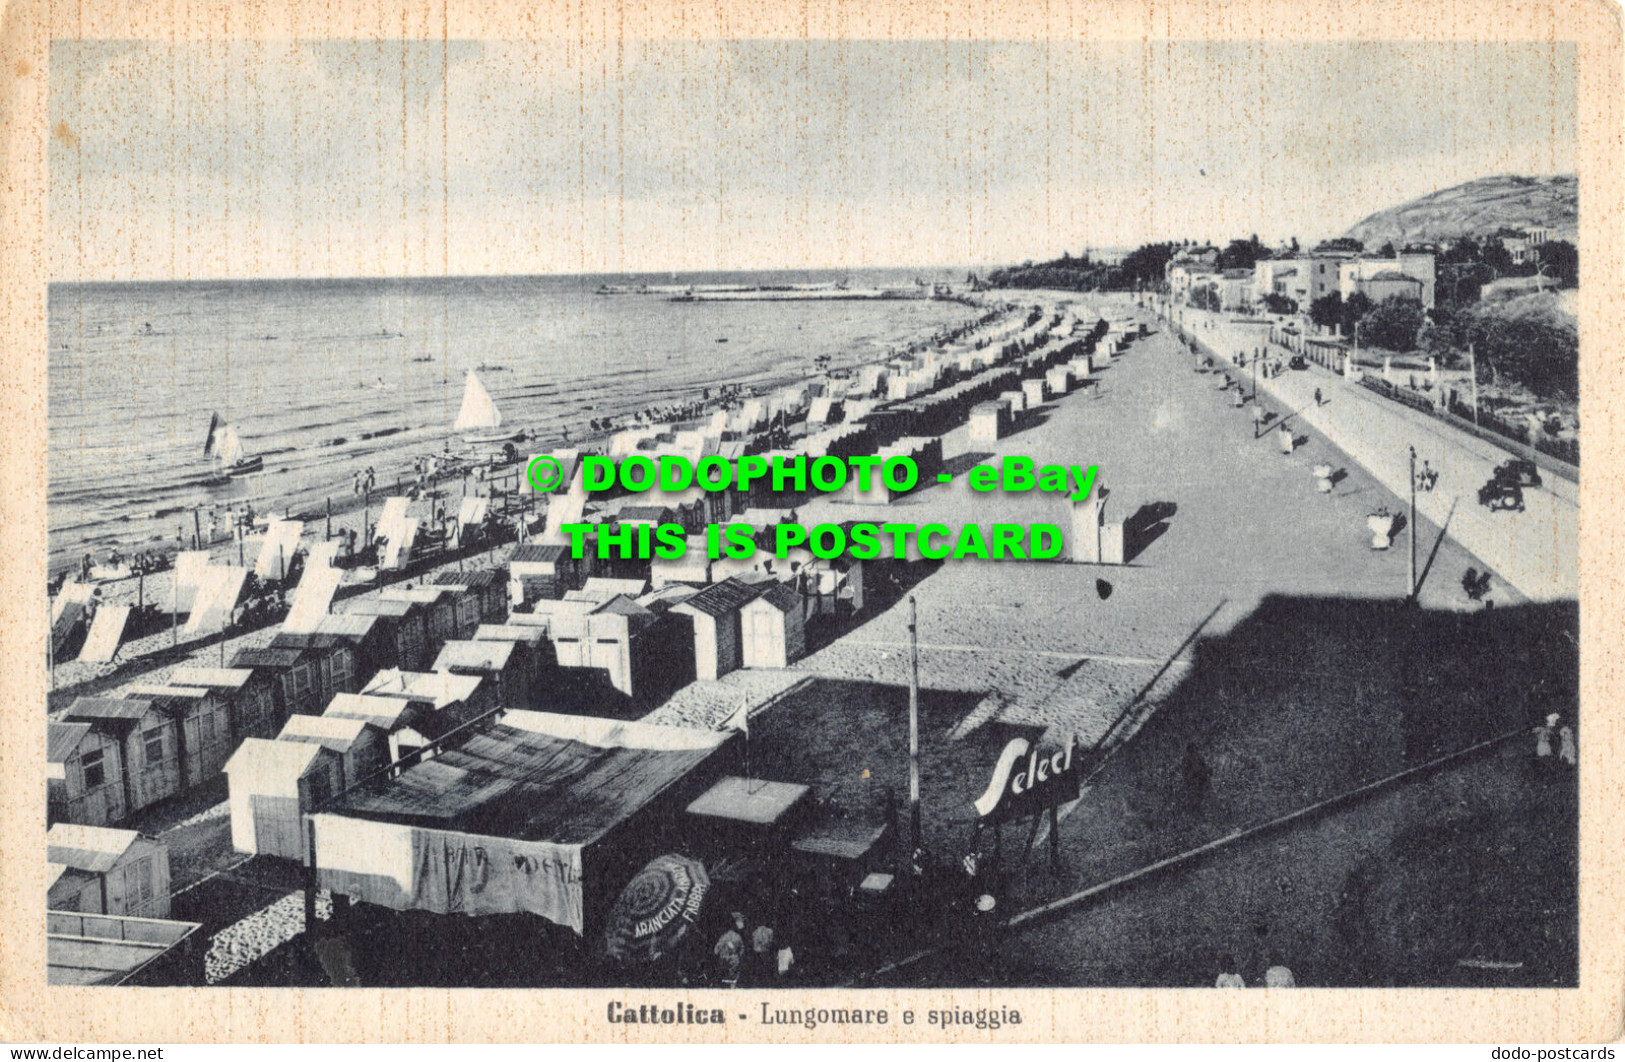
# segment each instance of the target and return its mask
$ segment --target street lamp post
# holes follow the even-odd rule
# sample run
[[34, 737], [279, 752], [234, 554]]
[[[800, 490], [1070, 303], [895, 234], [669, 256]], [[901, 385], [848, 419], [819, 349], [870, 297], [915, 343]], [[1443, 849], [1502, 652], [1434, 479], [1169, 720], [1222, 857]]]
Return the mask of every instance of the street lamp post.
[[911, 851], [917, 851], [921, 846], [922, 834], [920, 801], [918, 695], [917, 603], [914, 596], [910, 595], [909, 601], [910, 607], [909, 631], [910, 645], [909, 726], [909, 790]]
[[1417, 519], [1416, 504], [1416, 453], [1413, 445], [1409, 449], [1410, 479], [1410, 508], [1408, 584], [1408, 597], [1414, 603], [1418, 592], [1416, 570]]

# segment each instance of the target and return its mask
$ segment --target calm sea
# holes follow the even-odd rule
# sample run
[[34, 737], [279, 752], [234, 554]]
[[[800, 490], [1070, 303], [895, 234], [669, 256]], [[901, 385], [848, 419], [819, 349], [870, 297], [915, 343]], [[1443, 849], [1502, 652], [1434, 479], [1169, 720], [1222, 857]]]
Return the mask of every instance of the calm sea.
[[[886, 349], [972, 316], [964, 305], [927, 301], [674, 303], [661, 296], [598, 296], [599, 284], [806, 283], [850, 277], [854, 286], [963, 278], [962, 271], [883, 270], [850, 272], [51, 285], [49, 297], [48, 521], [52, 564], [115, 545], [127, 552], [174, 541], [179, 527], [190, 533], [192, 507], [252, 503], [259, 509], [313, 510], [351, 494], [353, 472], [372, 465], [382, 486], [446, 443], [462, 397], [465, 370], [476, 369], [510, 425], [557, 439], [565, 427], [579, 440], [593, 418], [632, 413], [652, 405], [700, 398], [703, 389], [725, 383], [762, 383], [806, 375], [820, 354], [838, 366], [876, 360]], [[234, 424], [248, 453], [264, 456], [266, 473], [222, 486], [206, 485], [211, 466], [202, 451], [212, 411]]]

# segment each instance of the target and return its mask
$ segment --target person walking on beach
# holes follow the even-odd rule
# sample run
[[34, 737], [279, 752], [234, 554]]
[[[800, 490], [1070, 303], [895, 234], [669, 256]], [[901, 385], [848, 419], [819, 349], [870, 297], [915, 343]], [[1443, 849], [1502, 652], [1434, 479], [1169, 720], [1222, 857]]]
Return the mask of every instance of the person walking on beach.
[[1559, 723], [1560, 717], [1556, 712], [1547, 716], [1542, 724], [1536, 727], [1536, 742], [1535, 757], [1540, 766], [1546, 766], [1547, 762], [1551, 760], [1553, 754], [1552, 739]]
[[1317, 387], [1314, 392], [1315, 405], [1318, 409], [1322, 404], [1322, 393], [1321, 389]]
[[362, 488], [362, 480], [360, 470], [355, 470], [353, 480], [353, 494], [360, 495]]

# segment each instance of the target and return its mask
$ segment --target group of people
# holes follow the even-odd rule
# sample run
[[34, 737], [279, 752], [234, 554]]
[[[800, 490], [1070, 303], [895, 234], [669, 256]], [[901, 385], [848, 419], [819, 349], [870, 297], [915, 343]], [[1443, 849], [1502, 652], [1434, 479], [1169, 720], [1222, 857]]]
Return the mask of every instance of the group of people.
[[353, 494], [360, 495], [364, 493], [370, 494], [375, 489], [376, 477], [374, 469], [369, 465], [364, 472], [356, 471], [353, 475]]
[[[1239, 971], [1241, 965], [1233, 958], [1227, 957], [1223, 962], [1215, 983], [1215, 988], [1248, 988], [1246, 980]], [[1290, 968], [1277, 964], [1267, 967], [1260, 985], [1266, 988], [1296, 988], [1295, 978]]]
[[[1535, 730], [1536, 738], [1535, 758], [1538, 766], [1550, 768], [1560, 764], [1577, 767], [1577, 745], [1573, 726], [1563, 721], [1560, 713], [1550, 713]], [[1554, 737], [1556, 744], [1554, 755]]]
[[751, 928], [744, 912], [734, 911], [731, 916], [730, 923], [714, 944], [712, 952], [720, 982], [727, 987], [738, 987], [742, 982], [752, 985], [770, 985], [788, 976], [795, 962], [794, 951], [787, 943], [780, 940], [774, 928], [765, 922], [760, 922]]

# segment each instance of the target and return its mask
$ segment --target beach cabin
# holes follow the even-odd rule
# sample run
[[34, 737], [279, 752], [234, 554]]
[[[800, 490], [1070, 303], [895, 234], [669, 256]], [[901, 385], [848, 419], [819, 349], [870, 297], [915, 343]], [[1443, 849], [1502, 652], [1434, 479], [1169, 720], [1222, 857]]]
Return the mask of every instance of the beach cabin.
[[278, 691], [282, 719], [292, 714], [312, 714], [320, 711], [336, 692], [355, 690], [355, 654], [352, 648], [334, 636], [278, 634], [283, 643], [261, 648], [245, 648], [236, 654], [231, 663], [233, 668], [249, 668], [272, 679]]
[[805, 654], [804, 614], [801, 595], [790, 585], [774, 581], [765, 585], [765, 589], [741, 607], [740, 614], [742, 639], [741, 658], [743, 667], [784, 668]]
[[431, 671], [484, 677], [497, 705], [509, 708], [529, 709], [533, 694], [532, 681], [535, 672], [531, 648], [513, 641], [481, 640], [459, 640], [446, 643], [431, 667]]
[[669, 610], [674, 615], [685, 617], [691, 634], [695, 678], [702, 680], [714, 680], [742, 666], [741, 629], [740, 610], [761, 591], [761, 586], [738, 578], [728, 578], [721, 582], [710, 584]]
[[1058, 366], [1048, 369], [1045, 376], [1046, 388], [1050, 394], [1058, 396], [1065, 395], [1071, 390], [1071, 373], [1065, 366]]
[[659, 589], [667, 585], [676, 584], [705, 585], [710, 581], [711, 562], [707, 555], [708, 546], [706, 536], [702, 534], [688, 536], [684, 556], [672, 559], [652, 558], [650, 562], [650, 585], [652, 589]]
[[446, 672], [413, 672], [386, 670], [378, 674], [360, 692], [364, 694], [403, 698], [424, 703], [434, 711], [439, 733], [444, 733], [489, 713], [499, 706], [482, 676], [462, 675]]
[[47, 762], [47, 822], [67, 822], [98, 826], [123, 820], [128, 810], [121, 743], [117, 735], [102, 727], [93, 727], [87, 723], [68, 723], [53, 721], [48, 723]]
[[[355, 684], [359, 685], [382, 668], [397, 665], [394, 633], [387, 619], [374, 615], [351, 613], [323, 617], [310, 634], [324, 642], [336, 642], [348, 646], [353, 655]], [[296, 648], [306, 644], [296, 636], [279, 641], [274, 639], [272, 644]], [[289, 633], [285, 628], [278, 639]]]
[[1011, 425], [1010, 406], [1005, 401], [996, 400], [979, 403], [971, 409], [968, 432], [970, 445], [992, 445], [1009, 433]]
[[1042, 405], [1046, 399], [1046, 384], [1044, 379], [1039, 378], [1023, 379], [1021, 386], [1025, 397], [1025, 408], [1030, 410]]
[[371, 694], [338, 694], [323, 713], [323, 718], [361, 721], [378, 729], [386, 735], [389, 762], [400, 762], [413, 756], [449, 729], [428, 702], [402, 697]]
[[450, 602], [453, 617], [452, 638], [469, 638], [482, 621], [482, 603], [479, 595], [465, 583], [440, 580], [431, 586], [425, 585], [421, 590], [442, 593], [441, 600]]
[[246, 738], [224, 768], [228, 778], [232, 847], [239, 852], [303, 861], [306, 853], [306, 833], [303, 816], [342, 791], [342, 768], [339, 754], [318, 743]]
[[57, 822], [46, 833], [48, 871], [47, 910], [162, 919], [170, 914], [170, 875], [168, 849], [163, 843], [133, 831]]
[[313, 742], [331, 750], [339, 756], [341, 789], [379, 772], [391, 762], [388, 735], [384, 729], [368, 720], [325, 715], [318, 716], [306, 715], [291, 716], [277, 737], [278, 741]]
[[848, 615], [861, 612], [864, 606], [864, 562], [848, 556], [814, 560], [804, 573], [804, 592], [807, 615]]
[[[381, 601], [415, 603], [423, 607], [426, 627], [428, 655], [432, 656], [444, 642], [459, 636], [456, 596], [445, 586], [425, 587], [402, 587], [387, 587], [379, 595]], [[476, 621], [467, 628], [470, 633], [478, 625]]]
[[423, 666], [430, 656], [428, 630], [425, 610], [421, 603], [410, 601], [387, 601], [369, 598], [354, 602], [347, 616], [376, 616], [384, 632], [380, 644], [388, 647], [388, 651], [381, 651], [377, 658], [383, 667], [416, 668]]
[[233, 744], [247, 736], [272, 737], [281, 721], [278, 710], [274, 684], [269, 678], [247, 668], [207, 668], [179, 667], [170, 672], [169, 685], [211, 690], [224, 702], [229, 719]]
[[584, 551], [584, 556], [578, 560], [572, 557], [570, 546], [561, 544], [528, 544], [515, 547], [508, 564], [510, 603], [512, 608], [521, 609], [528, 603], [540, 600], [562, 598], [566, 591], [581, 588], [590, 573], [591, 551]]
[[621, 595], [635, 598], [645, 593], [649, 588], [648, 580], [633, 578], [616, 578], [594, 577], [587, 580], [581, 589], [568, 598], [574, 600], [595, 600], [602, 603]]
[[1025, 393], [1020, 389], [1001, 391], [997, 398], [1007, 404], [1013, 421], [1017, 417], [1027, 409]]
[[617, 596], [599, 606], [586, 617], [586, 666], [607, 671], [612, 686], [629, 697], [650, 697], [658, 689], [674, 688], [681, 683], [681, 676], [673, 674], [665, 667], [661, 645], [665, 627], [652, 611], [640, 605], [631, 597]]
[[183, 787], [177, 721], [143, 698], [79, 697], [61, 718], [61, 722], [86, 724], [116, 744], [119, 760], [119, 771], [124, 789], [124, 817], [179, 793]]
[[226, 700], [215, 691], [205, 688], [146, 684], [128, 687], [126, 694], [146, 699], [176, 722], [183, 792], [206, 782], [219, 773], [235, 746], [232, 722]]
[[509, 607], [506, 576], [500, 569], [489, 568], [456, 573], [446, 572], [437, 577], [435, 585], [463, 586], [476, 603], [476, 626], [481, 623], [499, 622], [507, 614]]

